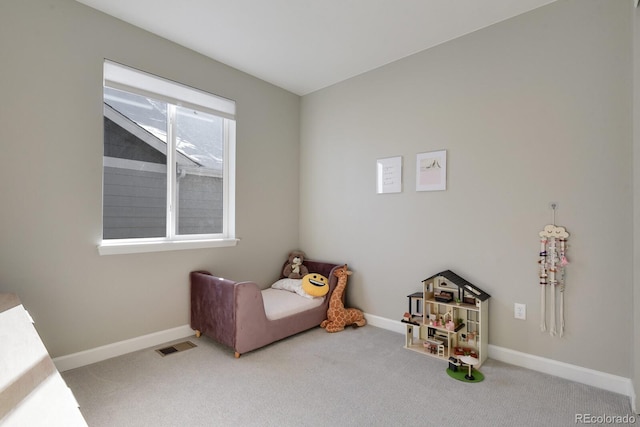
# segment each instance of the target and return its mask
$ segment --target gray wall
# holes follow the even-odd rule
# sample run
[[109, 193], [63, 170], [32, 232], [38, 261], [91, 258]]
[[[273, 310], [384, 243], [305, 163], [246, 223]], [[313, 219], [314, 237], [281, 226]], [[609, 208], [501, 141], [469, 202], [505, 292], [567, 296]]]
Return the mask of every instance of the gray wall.
[[[354, 271], [348, 290], [348, 302], [374, 315], [398, 320], [406, 309], [406, 295], [418, 290], [422, 279], [448, 268], [490, 293], [490, 344], [626, 377], [632, 374], [632, 207], [632, 32], [629, 1], [562, 0], [303, 97], [301, 115], [301, 247], [313, 249], [314, 255], [345, 260]], [[539, 331], [538, 232], [552, 220], [551, 201], [558, 203], [556, 222], [570, 231], [566, 293], [566, 334], [561, 339]], [[448, 189], [440, 192], [415, 192], [415, 154], [446, 148], [448, 155]], [[376, 195], [375, 191], [375, 159], [391, 156], [403, 156], [403, 193]], [[527, 303], [527, 321], [513, 319], [513, 303]]]
[[[0, 188], [0, 292], [16, 292], [35, 319], [37, 328], [50, 352], [55, 357], [188, 324], [188, 273], [195, 269], [209, 269], [223, 276], [265, 282], [276, 279], [289, 250], [298, 247], [298, 209], [299, 97], [70, 0], [3, 0], [0, 4], [0, 95], [0, 143], [1, 147]], [[104, 57], [237, 101], [237, 233], [241, 240], [237, 247], [125, 255], [99, 256], [96, 247], [102, 235], [101, 223], [103, 131], [102, 70]]]

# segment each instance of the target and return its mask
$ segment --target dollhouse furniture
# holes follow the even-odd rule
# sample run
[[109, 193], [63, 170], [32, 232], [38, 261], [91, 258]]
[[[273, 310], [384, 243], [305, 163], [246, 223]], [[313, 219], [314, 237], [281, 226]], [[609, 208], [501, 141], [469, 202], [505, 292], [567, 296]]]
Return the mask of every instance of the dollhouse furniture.
[[[198, 271], [190, 273], [191, 291], [191, 328], [195, 330], [197, 338], [203, 334], [234, 350], [236, 359], [245, 353], [306, 330], [317, 326], [327, 318], [327, 311], [331, 294], [334, 290], [338, 279], [332, 272], [339, 266], [335, 264], [305, 260], [304, 264], [311, 273], [319, 273], [328, 279], [329, 291], [324, 298], [309, 299], [290, 291], [270, 288], [262, 290], [255, 282], [239, 282], [215, 276], [205, 271]], [[288, 261], [280, 269], [281, 273]], [[286, 279], [281, 274], [280, 279]]]
[[423, 280], [423, 288], [419, 296], [416, 293], [409, 295], [411, 309], [417, 300], [421, 301], [420, 317], [413, 316], [412, 324], [406, 323], [406, 331], [405, 348], [445, 360], [453, 356], [457, 357], [468, 356], [476, 359], [478, 367], [486, 360], [488, 349], [488, 306], [490, 295], [450, 270], [446, 270]]
[[460, 356], [460, 361], [464, 364], [468, 365], [468, 374], [465, 375], [465, 379], [466, 379], [470, 381], [476, 380], [475, 379], [472, 374], [472, 370], [473, 366], [477, 365], [479, 361], [477, 358], [470, 356]]
[[460, 363], [458, 359], [455, 357], [452, 356], [448, 358], [449, 362], [448, 370], [449, 369], [454, 372], [458, 372], [457, 371], [460, 366]]

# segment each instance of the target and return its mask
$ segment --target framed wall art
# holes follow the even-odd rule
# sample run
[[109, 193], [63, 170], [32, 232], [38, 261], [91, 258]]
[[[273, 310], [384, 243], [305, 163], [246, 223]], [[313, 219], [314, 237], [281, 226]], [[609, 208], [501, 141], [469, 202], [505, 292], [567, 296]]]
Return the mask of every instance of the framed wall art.
[[446, 190], [446, 150], [429, 152], [417, 154], [416, 179], [416, 191], [437, 191]]
[[377, 194], [394, 193], [398, 193], [402, 191], [402, 157], [399, 156], [395, 157], [377, 159], [376, 168], [376, 190]]

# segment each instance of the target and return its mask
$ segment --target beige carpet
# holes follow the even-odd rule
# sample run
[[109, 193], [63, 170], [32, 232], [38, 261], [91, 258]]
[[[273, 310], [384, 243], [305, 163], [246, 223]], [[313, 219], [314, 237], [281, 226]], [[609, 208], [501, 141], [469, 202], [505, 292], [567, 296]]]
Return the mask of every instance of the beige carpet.
[[620, 416], [632, 415], [628, 397], [488, 359], [481, 369], [485, 381], [472, 384], [454, 380], [445, 373], [447, 363], [402, 348], [404, 337], [400, 334], [370, 326], [332, 334], [317, 328], [234, 359], [232, 351], [204, 338], [190, 338], [198, 347], [162, 357], [155, 350], [158, 346], [66, 372], [62, 375], [73, 391], [89, 426], [334, 426], [573, 426], [577, 414]]

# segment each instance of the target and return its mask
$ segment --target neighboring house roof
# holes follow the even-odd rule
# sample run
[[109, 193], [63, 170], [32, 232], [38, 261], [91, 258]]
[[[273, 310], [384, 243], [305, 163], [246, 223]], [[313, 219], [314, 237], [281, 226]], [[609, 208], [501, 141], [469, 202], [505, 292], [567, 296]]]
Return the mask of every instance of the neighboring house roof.
[[[166, 156], [166, 143], [153, 134], [130, 119], [108, 104], [104, 102], [104, 116], [123, 129], [135, 137], [135, 140], [146, 144], [164, 156]], [[200, 163], [183, 153], [178, 152], [178, 164], [188, 166], [200, 166]]]
[[490, 295], [460, 276], [456, 274], [450, 270], [446, 270], [423, 280], [423, 282], [431, 280], [439, 276], [446, 278], [450, 282], [459, 288], [462, 288], [468, 291], [476, 297], [482, 301], [484, 301], [491, 297]]
[[[223, 119], [181, 107], [176, 110], [181, 129], [176, 133], [176, 150], [214, 173], [223, 171], [224, 155], [224, 132]], [[133, 122], [138, 127], [156, 137], [159, 141], [166, 142], [167, 138], [167, 103], [144, 96], [104, 86], [104, 102], [116, 111]]]

